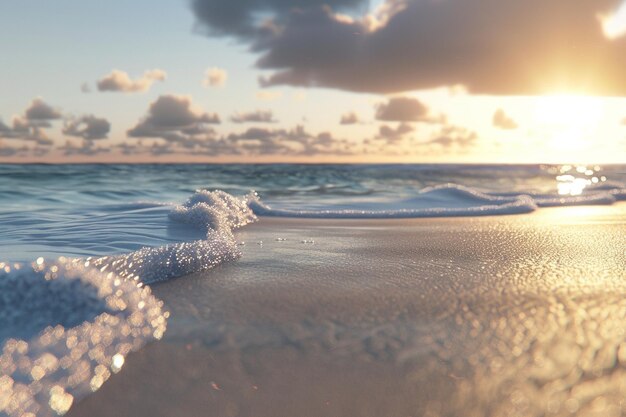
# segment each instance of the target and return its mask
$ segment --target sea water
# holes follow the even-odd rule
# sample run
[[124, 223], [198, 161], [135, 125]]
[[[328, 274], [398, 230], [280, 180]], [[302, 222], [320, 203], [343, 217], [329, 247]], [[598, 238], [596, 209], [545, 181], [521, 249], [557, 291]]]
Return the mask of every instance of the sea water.
[[516, 215], [554, 206], [610, 204], [626, 199], [626, 166], [538, 165], [511, 166], [479, 165], [0, 165], [0, 406], [0, 415], [62, 415], [76, 399], [98, 389], [111, 374], [120, 370], [127, 352], [141, 348], [148, 340], [161, 338], [166, 329], [168, 311], [150, 292], [150, 284], [210, 268], [240, 257], [236, 230], [265, 216], [316, 218], [393, 218], [491, 215]]
[[524, 213], [548, 206], [584, 204], [610, 204], [625, 198], [626, 166], [534, 165], [511, 166], [481, 165], [0, 165], [0, 260], [15, 262], [29, 262], [39, 257], [53, 259], [62, 256], [81, 257], [123, 254], [143, 248], [202, 239], [203, 229], [172, 220], [169, 215], [174, 207], [188, 199], [198, 190], [221, 190], [234, 196], [245, 197], [256, 214], [266, 216], [362, 218], [499, 215]]

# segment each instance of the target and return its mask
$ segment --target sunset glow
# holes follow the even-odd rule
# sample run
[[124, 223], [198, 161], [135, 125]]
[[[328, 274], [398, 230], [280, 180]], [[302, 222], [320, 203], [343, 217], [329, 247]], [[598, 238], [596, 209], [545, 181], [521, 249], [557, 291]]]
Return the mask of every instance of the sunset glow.
[[[222, 0], [195, 0], [187, 4], [169, 4], [146, 23], [144, 10], [152, 4], [144, 0], [129, 7], [123, 20], [116, 19], [116, 10], [76, 3], [72, 13], [50, 21], [55, 5], [31, 8], [26, 1], [5, 5], [0, 20], [2, 40], [27, 30], [32, 35], [18, 37], [5, 45], [6, 56], [24, 56], [4, 66], [0, 84], [5, 100], [0, 101], [0, 162], [504, 162], [573, 162], [620, 163], [626, 154], [626, 80], [622, 75], [626, 62], [620, 49], [626, 26], [626, 7], [615, 0], [574, 3], [564, 0], [547, 3], [533, 0], [520, 9], [515, 2], [486, 3], [482, 0], [427, 2], [404, 0], [367, 2], [358, 0], [316, 0], [303, 9], [291, 10], [278, 1], [233, 3]], [[490, 6], [493, 20], [487, 25], [478, 11]], [[73, 56], [90, 56], [83, 64], [67, 67]], [[105, 27], [109, 21], [117, 21], [114, 33]], [[449, 24], [462, 14], [465, 24]], [[46, 61], [46, 72], [32, 71]], [[149, 36], [137, 37], [143, 24]], [[98, 21], [85, 28], [89, 15]]]
[[536, 128], [548, 130], [550, 136], [547, 145], [551, 150], [582, 150], [591, 145], [591, 143], [600, 132], [600, 122], [604, 114], [604, 102], [601, 98], [585, 96], [567, 95], [553, 95], [536, 98], [533, 119]]

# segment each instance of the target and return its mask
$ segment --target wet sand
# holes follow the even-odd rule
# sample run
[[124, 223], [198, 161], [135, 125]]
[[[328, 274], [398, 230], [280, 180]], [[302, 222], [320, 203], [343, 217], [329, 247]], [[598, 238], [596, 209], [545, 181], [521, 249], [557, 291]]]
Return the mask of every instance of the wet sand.
[[245, 255], [237, 262], [152, 287], [172, 312], [166, 337], [129, 356], [121, 372], [113, 376], [99, 391], [73, 406], [68, 416], [527, 416], [558, 415], [617, 416], [626, 412], [626, 203], [613, 206], [553, 208], [526, 215], [500, 217], [364, 221], [280, 219], [264, 218], [236, 233]]

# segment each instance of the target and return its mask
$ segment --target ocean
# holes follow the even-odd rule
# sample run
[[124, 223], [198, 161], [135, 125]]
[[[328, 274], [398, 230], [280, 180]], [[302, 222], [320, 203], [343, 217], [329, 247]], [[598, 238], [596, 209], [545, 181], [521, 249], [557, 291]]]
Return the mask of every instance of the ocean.
[[501, 215], [529, 212], [545, 206], [588, 204], [610, 204], [623, 198], [626, 181], [626, 166], [526, 165], [517, 166], [505, 165], [0, 165], [0, 252], [2, 260], [14, 262], [30, 262], [38, 258], [103, 256], [131, 252], [147, 246], [154, 247], [201, 238], [203, 232], [193, 227], [182, 227], [167, 216], [173, 207], [184, 202], [198, 190], [220, 190], [235, 196], [259, 195], [250, 203], [255, 213], [263, 216], [347, 218]]
[[[75, 400], [97, 390], [112, 374], [122, 369], [126, 355], [154, 339], [162, 338], [170, 315], [163, 303], [152, 294], [150, 285], [214, 267], [240, 258], [242, 242], [236, 230], [265, 217], [365, 219], [519, 215], [558, 206], [581, 205], [609, 205], [626, 199], [626, 165], [296, 165], [280, 164], [276, 165], [0, 165], [0, 405], [0, 415], [51, 415], [65, 413]], [[312, 244], [304, 236], [301, 244]]]

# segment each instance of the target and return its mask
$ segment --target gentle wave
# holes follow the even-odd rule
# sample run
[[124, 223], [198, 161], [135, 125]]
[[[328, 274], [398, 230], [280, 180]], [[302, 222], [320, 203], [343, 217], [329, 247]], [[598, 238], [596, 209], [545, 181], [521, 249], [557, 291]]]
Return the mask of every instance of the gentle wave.
[[46, 416], [60, 415], [68, 411], [74, 401], [98, 389], [111, 375], [122, 367], [126, 355], [154, 338], [160, 339], [165, 331], [168, 313], [163, 310], [162, 302], [152, 296], [148, 284], [208, 269], [241, 256], [232, 231], [256, 220], [245, 199], [237, 198], [223, 192], [198, 191], [183, 205], [174, 207], [170, 214], [171, 220], [188, 224], [205, 232], [207, 237], [202, 240], [142, 249], [124, 255], [82, 259], [61, 259], [48, 265], [41, 257], [29, 267], [0, 263], [0, 341], [3, 345], [0, 361], [0, 415], [15, 416], [31, 415]]
[[455, 184], [447, 184], [424, 188], [413, 198], [380, 203], [368, 202], [346, 206], [335, 205], [313, 209], [276, 208], [264, 203], [256, 193], [249, 198], [249, 203], [254, 213], [260, 216], [312, 218], [336, 218], [340, 219], [373, 218], [405, 218], [504, 215], [519, 214], [532, 212], [542, 207], [549, 207], [583, 205], [609, 205], [626, 199], [626, 190], [619, 182], [591, 188], [586, 195], [570, 196], [559, 196], [544, 194], [522, 193], [487, 193], [477, 189]]

